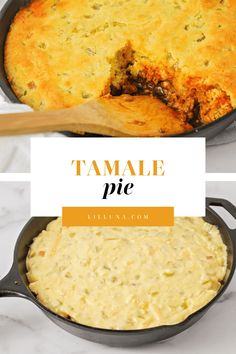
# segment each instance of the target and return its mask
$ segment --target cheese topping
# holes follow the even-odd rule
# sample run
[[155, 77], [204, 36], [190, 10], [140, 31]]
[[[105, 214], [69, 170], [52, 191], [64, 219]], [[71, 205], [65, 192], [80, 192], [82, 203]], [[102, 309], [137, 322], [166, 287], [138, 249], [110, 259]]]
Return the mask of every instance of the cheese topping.
[[30, 248], [27, 258], [28, 279], [30, 288], [36, 295], [40, 302], [55, 313], [79, 323], [95, 327], [120, 330], [141, 329], [165, 325], [177, 324], [205, 305], [215, 297], [225, 276], [227, 264], [227, 252], [217, 227], [207, 223], [200, 218], [175, 218], [175, 227], [114, 227], [110, 228], [102, 227], [62, 227], [61, 218], [53, 221], [34, 240]]

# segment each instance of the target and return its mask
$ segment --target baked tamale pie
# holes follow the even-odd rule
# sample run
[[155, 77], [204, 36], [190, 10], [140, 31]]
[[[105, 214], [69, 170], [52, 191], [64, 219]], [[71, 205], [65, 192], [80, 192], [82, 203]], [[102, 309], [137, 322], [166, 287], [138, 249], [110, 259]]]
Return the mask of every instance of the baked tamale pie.
[[171, 227], [63, 227], [60, 218], [52, 221], [33, 241], [29, 250], [26, 262], [29, 287], [40, 303], [55, 313], [74, 322], [98, 328], [121, 330], [142, 329], [180, 323], [210, 302], [217, 294], [224, 280], [227, 267], [227, 249], [221, 238], [220, 233], [217, 227], [206, 222], [200, 218], [175, 218], [175, 225]]
[[[5, 49], [5, 69], [10, 85], [19, 100], [37, 110], [50, 110], [73, 107], [102, 96], [108, 97], [126, 95], [153, 96], [157, 102], [163, 103], [173, 110], [174, 116], [163, 110], [167, 121], [182, 122], [172, 124], [173, 134], [187, 131], [195, 127], [210, 123], [230, 112], [236, 105], [236, 91], [234, 82], [236, 77], [236, 35], [235, 20], [236, 2], [232, 0], [167, 0], [123, 0], [119, 1], [107, 0], [96, 1], [92, 0], [75, 1], [71, 0], [33, 0], [15, 15], [6, 40]], [[160, 135], [166, 135], [165, 130], [160, 130]]]

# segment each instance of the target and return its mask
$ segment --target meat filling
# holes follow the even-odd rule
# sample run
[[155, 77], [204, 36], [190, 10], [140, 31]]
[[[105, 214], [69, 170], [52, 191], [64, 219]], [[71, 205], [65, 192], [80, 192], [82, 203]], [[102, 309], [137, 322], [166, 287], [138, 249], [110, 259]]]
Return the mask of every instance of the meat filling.
[[166, 70], [167, 74], [163, 75], [161, 70], [151, 67], [145, 67], [139, 71], [137, 75], [133, 75], [132, 68], [135, 63], [135, 54], [130, 45], [129, 43], [125, 48], [118, 52], [116, 56], [111, 63], [112, 64], [111, 79], [109, 89], [111, 96], [119, 96], [123, 94], [136, 95], [147, 95], [155, 97], [165, 103], [166, 105], [180, 113], [181, 119], [189, 123], [194, 127], [209, 123], [225, 115], [233, 109], [230, 98], [220, 87], [206, 84], [202, 82], [200, 78], [190, 77], [183, 85], [183, 89], [180, 93], [174, 85], [174, 73], [168, 74], [168, 69]]

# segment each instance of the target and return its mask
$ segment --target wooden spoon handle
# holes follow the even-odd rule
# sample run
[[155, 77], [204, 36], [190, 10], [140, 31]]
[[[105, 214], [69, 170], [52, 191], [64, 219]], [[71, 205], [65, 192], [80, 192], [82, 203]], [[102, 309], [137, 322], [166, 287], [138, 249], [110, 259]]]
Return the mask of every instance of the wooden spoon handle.
[[34, 133], [40, 132], [61, 131], [69, 129], [68, 123], [63, 118], [63, 114], [59, 114], [55, 111], [45, 112], [41, 112], [25, 112], [21, 113], [1, 114], [0, 117], [0, 135], [16, 135]]
[[[91, 101], [82, 105], [60, 110], [26, 112], [20, 113], [0, 114], [0, 136], [7, 135], [15, 135], [35, 133], [59, 131], [71, 131], [79, 134], [82, 133], [89, 133], [112, 136], [127, 136], [128, 134], [119, 129], [122, 126], [116, 116], [114, 117], [112, 113], [112, 109], [113, 107], [109, 101], [102, 98]], [[109, 111], [107, 113], [107, 107], [109, 107]]]
[[161, 136], [173, 134], [179, 134], [192, 128], [188, 123], [183, 122], [179, 114], [161, 102], [152, 97], [139, 96], [133, 97], [123, 95], [118, 97], [103, 97], [93, 100], [81, 105], [66, 109], [60, 110], [41, 112], [42, 111], [11, 114], [6, 114], [0, 115], [0, 135], [13, 135], [66, 130], [73, 131], [79, 133], [83, 132], [94, 133], [103, 135], [118, 136]]
[[92, 118], [88, 111], [88, 106], [85, 110], [78, 107], [73, 109], [69, 109], [53, 111], [41, 112], [40, 111], [34, 112], [3, 114], [0, 115], [0, 136], [11, 135], [16, 135], [47, 132], [60, 131], [73, 131], [77, 133], [88, 133], [115, 136], [123, 136], [125, 135], [102, 122], [100, 125], [98, 121], [94, 123]]

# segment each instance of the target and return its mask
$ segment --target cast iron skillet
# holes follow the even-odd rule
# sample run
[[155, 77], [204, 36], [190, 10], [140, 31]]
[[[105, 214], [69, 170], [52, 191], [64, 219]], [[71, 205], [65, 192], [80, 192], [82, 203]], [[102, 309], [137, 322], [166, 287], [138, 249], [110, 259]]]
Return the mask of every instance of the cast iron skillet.
[[[5, 4], [0, 12], [0, 86], [3, 91], [12, 103], [19, 103], [19, 101], [13, 92], [7, 79], [6, 74], [4, 68], [4, 47], [6, 36], [9, 30], [10, 25], [15, 15], [21, 7], [25, 6], [32, 0], [7, 0], [6, 4]], [[181, 134], [174, 136], [183, 137], [204, 137], [210, 139], [216, 136], [236, 120], [236, 108], [233, 111], [221, 118], [209, 124], [198, 127], [189, 132]], [[70, 132], [64, 132], [63, 134], [71, 137], [75, 137], [80, 135]], [[85, 134], [85, 136], [98, 136], [93, 134]]]
[[141, 330], [131, 330], [123, 331], [100, 329], [78, 324], [57, 315], [52, 312], [39, 303], [28, 287], [28, 282], [25, 274], [26, 270], [25, 260], [27, 255], [29, 246], [32, 242], [33, 238], [39, 234], [46, 226], [51, 221], [56, 218], [48, 217], [37, 217], [31, 218], [20, 233], [15, 249], [13, 265], [9, 273], [0, 282], [0, 297], [11, 297], [9, 296], [21, 297], [31, 301], [43, 311], [52, 321], [65, 330], [77, 336], [91, 341], [109, 345], [122, 347], [135, 346], [150, 343], [156, 341], [162, 341], [176, 335], [190, 327], [204, 315], [207, 311], [219, 298], [224, 292], [228, 286], [235, 270], [236, 262], [236, 230], [229, 229], [222, 219], [210, 206], [220, 206], [224, 208], [236, 219], [236, 208], [228, 201], [221, 199], [207, 198], [206, 209], [206, 221], [218, 226], [223, 240], [227, 246], [228, 254], [228, 270], [223, 284], [216, 297], [208, 304], [181, 323], [176, 325], [164, 326]]

